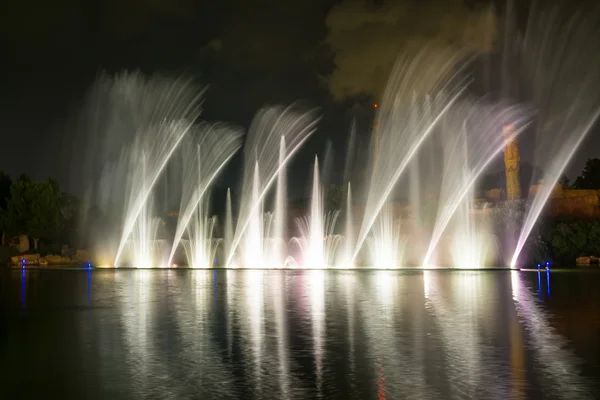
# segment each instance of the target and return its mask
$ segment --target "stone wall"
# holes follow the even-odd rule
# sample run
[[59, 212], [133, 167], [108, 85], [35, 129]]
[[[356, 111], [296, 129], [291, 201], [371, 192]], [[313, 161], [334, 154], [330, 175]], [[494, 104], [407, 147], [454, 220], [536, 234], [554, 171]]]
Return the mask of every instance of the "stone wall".
[[[554, 218], [566, 218], [589, 219], [600, 218], [600, 190], [591, 190], [565, 189], [561, 184], [555, 185], [545, 209], [544, 214], [549, 217]], [[502, 189], [492, 189], [485, 193], [486, 200], [496, 203], [505, 199]], [[532, 197], [542, 189], [543, 183], [531, 186], [529, 192]]]
[[587, 190], [565, 189], [561, 189], [554, 192], [550, 200], [547, 212], [550, 217], [568, 217], [588, 219], [600, 218], [600, 190]]

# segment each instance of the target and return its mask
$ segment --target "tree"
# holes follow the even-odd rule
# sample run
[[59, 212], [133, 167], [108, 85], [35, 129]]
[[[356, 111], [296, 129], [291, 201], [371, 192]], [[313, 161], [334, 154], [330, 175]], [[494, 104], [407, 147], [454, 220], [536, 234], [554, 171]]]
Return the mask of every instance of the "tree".
[[5, 233], [12, 235], [28, 234], [34, 238], [34, 247], [37, 248], [39, 239], [54, 241], [58, 238], [63, 228], [65, 218], [62, 213], [63, 209], [64, 196], [59, 191], [58, 186], [55, 182], [48, 180], [36, 183], [25, 177], [20, 177], [10, 188], [10, 197], [7, 202], [6, 211], [2, 213], [0, 220], [0, 226]]
[[76, 196], [62, 192], [60, 195], [60, 210], [62, 221], [62, 229], [63, 231], [61, 237], [62, 243], [71, 245], [81, 240], [80, 229], [79, 223], [81, 218], [81, 205], [79, 200]]
[[574, 189], [600, 189], [600, 158], [592, 158], [587, 160], [586, 164], [580, 176], [577, 177], [573, 185]]
[[14, 236], [27, 233], [28, 219], [30, 212], [33, 189], [33, 182], [27, 179], [20, 178], [10, 186], [10, 196], [6, 202], [6, 210], [2, 214], [0, 221], [0, 225], [4, 233]]
[[30, 200], [31, 209], [27, 224], [28, 233], [34, 238], [34, 247], [37, 248], [38, 239], [42, 239], [54, 241], [59, 237], [64, 225], [64, 218], [62, 212], [62, 197], [56, 182], [50, 180], [46, 180], [33, 185], [32, 196]]

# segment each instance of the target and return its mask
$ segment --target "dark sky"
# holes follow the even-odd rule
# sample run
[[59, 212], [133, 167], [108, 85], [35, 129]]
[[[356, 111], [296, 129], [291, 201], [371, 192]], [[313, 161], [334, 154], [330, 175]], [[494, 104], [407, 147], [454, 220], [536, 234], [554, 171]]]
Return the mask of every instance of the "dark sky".
[[[288, 103], [301, 99], [321, 108], [324, 118], [317, 136], [308, 143], [296, 164], [308, 163], [315, 151], [323, 152], [326, 138], [332, 139], [337, 155], [342, 158], [351, 115], [368, 116], [368, 107], [381, 93], [388, 71], [403, 43], [424, 42], [441, 39], [465, 47], [477, 54], [493, 51], [500, 28], [497, 12], [502, 12], [504, 2], [496, 2], [495, 12], [484, 2], [473, 0], [397, 0], [380, 1], [342, 0], [229, 0], [211, 1], [177, 0], [81, 0], [30, 1], [8, 0], [0, 9], [0, 29], [3, 45], [0, 103], [1, 132], [0, 169], [14, 176], [23, 172], [38, 178], [54, 177], [67, 188], [71, 186], [69, 170], [84, 153], [72, 148], [66, 126], [99, 71], [117, 72], [123, 69], [140, 69], [145, 73], [164, 72], [195, 74], [202, 83], [210, 84], [202, 119], [225, 120], [246, 126], [258, 108], [269, 103]], [[599, 134], [593, 133], [569, 170], [570, 177], [576, 176], [589, 156], [600, 156]]]

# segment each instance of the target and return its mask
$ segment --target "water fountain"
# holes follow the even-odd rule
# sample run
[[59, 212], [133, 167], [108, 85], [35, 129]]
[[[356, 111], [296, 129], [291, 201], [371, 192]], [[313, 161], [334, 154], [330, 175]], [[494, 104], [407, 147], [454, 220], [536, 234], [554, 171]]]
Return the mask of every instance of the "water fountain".
[[392, 207], [389, 204], [383, 207], [374, 224], [372, 230], [372, 235], [366, 240], [371, 254], [371, 265], [376, 268], [381, 269], [385, 269], [396, 268], [404, 266], [404, 251], [406, 244], [406, 240], [401, 235], [401, 220], [395, 215]]
[[[286, 168], [293, 156], [316, 130], [318, 119], [313, 111], [296, 106], [261, 109], [252, 122], [244, 147], [243, 177], [235, 208], [228, 189], [223, 227], [210, 214], [207, 197], [211, 186], [241, 145], [241, 132], [224, 124], [196, 124], [202, 92], [186, 81], [155, 77], [146, 79], [136, 74], [101, 79], [92, 96], [105, 106], [97, 106], [98, 135], [107, 134], [106, 144], [100, 148], [105, 167], [99, 187], [124, 207], [118, 223], [122, 233], [113, 253], [116, 266], [126, 259], [138, 268], [171, 265], [181, 242], [191, 268], [207, 268], [214, 265], [219, 245], [224, 255], [219, 263], [226, 267], [279, 268], [292, 264], [306, 268], [353, 267], [370, 250], [369, 265], [383, 269], [414, 265], [476, 268], [498, 264], [499, 248], [486, 204], [475, 204], [475, 183], [492, 161], [529, 126], [533, 110], [492, 94], [477, 99], [467, 95], [466, 54], [453, 48], [432, 46], [403, 52], [392, 72], [376, 117], [368, 183], [360, 191], [366, 198], [362, 214], [353, 208], [352, 189], [348, 183], [343, 227], [336, 231], [340, 210], [326, 210], [322, 180], [326, 180], [315, 157], [308, 215], [297, 220], [300, 235], [288, 242]], [[515, 266], [520, 253], [557, 180], [585, 136], [600, 115], [600, 77], [581, 60], [596, 47], [585, 38], [596, 29], [589, 18], [578, 16], [564, 25], [555, 24], [559, 15], [550, 13], [530, 20], [525, 38], [519, 45], [516, 67], [528, 83], [536, 111], [537, 157], [543, 156], [547, 183], [535, 194], [520, 231], [511, 265]], [[167, 241], [158, 232], [159, 223], [153, 213], [156, 185], [175, 154], [184, 164], [181, 185], [180, 214], [168, 254], [163, 255]], [[353, 158], [357, 130], [353, 123], [347, 158]], [[125, 136], [119, 151], [114, 151], [115, 131]], [[343, 173], [344, 182], [351, 182], [349, 163]], [[558, 34], [562, 28], [574, 33], [568, 38]], [[402, 205], [389, 203], [395, 197], [402, 197]], [[562, 135], [547, 134], [554, 129]], [[269, 211], [269, 198], [275, 199]], [[222, 238], [213, 235], [222, 230]]]
[[528, 94], [537, 109], [536, 127], [535, 162], [545, 171], [544, 183], [531, 200], [510, 264], [513, 268], [517, 265], [520, 254], [546, 203], [550, 197], [558, 180], [579, 147], [600, 116], [600, 76], [597, 72], [600, 65], [600, 48], [598, 42], [589, 38], [600, 35], [597, 13], [588, 13], [581, 10], [565, 20], [563, 10], [555, 8], [549, 12], [543, 12], [537, 15], [536, 10], [532, 10], [524, 39], [513, 53], [517, 55], [515, 61], [524, 81], [528, 84]]
[[420, 50], [415, 55], [407, 52], [398, 61], [389, 80], [377, 118], [377, 140], [375, 144], [375, 151], [370, 182], [368, 187], [365, 211], [356, 244], [353, 259], [357, 256], [365, 240], [396, 183], [419, 149], [444, 114], [459, 98], [466, 88], [465, 79], [460, 76], [460, 67], [456, 73], [456, 67], [461, 64], [462, 54], [450, 49], [429, 48]]
[[[237, 248], [247, 230], [254, 232], [262, 232], [262, 220], [260, 216], [264, 197], [279, 174], [300, 147], [316, 129], [317, 119], [313, 110], [305, 111], [292, 107], [285, 108], [277, 107], [272, 107], [261, 110], [254, 119], [249, 131], [244, 150], [244, 171], [240, 203], [236, 227], [225, 265], [231, 265]], [[282, 143], [286, 146], [284, 151], [280, 148]], [[279, 155], [283, 152], [285, 154], [283, 158]], [[257, 259], [251, 264], [256, 265]]]
[[[488, 246], [486, 238], [490, 233], [481, 230], [481, 226], [474, 231], [475, 223], [473, 209], [473, 187], [476, 180], [491, 161], [502, 151], [505, 143], [500, 128], [509, 124], [513, 127], [511, 139], [519, 134], [527, 125], [529, 115], [523, 108], [498, 104], [491, 106], [463, 99], [447, 112], [442, 120], [439, 139], [442, 143], [441, 166], [441, 178], [437, 208], [437, 214], [434, 220], [431, 238], [423, 263], [429, 266], [434, 251], [452, 219], [454, 219], [450, 235], [459, 238], [454, 244], [461, 246], [456, 251], [462, 254], [470, 254], [474, 256], [473, 252], [478, 252], [482, 245]], [[485, 264], [485, 252], [479, 257], [468, 257], [467, 262], [469, 267], [479, 267]], [[467, 265], [454, 265], [463, 267]]]
[[354, 242], [354, 223], [353, 218], [354, 218], [352, 198], [352, 191], [350, 182], [348, 182], [347, 187], [345, 215], [345, 220], [344, 247], [344, 251], [341, 266], [348, 268], [353, 266], [352, 260], [353, 256]]
[[[121, 255], [159, 177], [186, 134], [200, 113], [203, 90], [187, 79], [174, 79], [158, 76], [147, 78], [139, 73], [126, 73], [113, 77], [103, 75], [99, 77], [88, 97], [84, 114], [89, 123], [85, 133], [89, 144], [91, 161], [104, 167], [100, 179], [100, 196], [110, 196], [105, 207], [116, 204], [122, 205], [123, 211], [118, 219], [121, 235], [114, 254], [113, 265], [121, 263]], [[153, 225], [147, 221], [137, 225], [143, 228]], [[105, 213], [113, 211], [106, 208]]]
[[311, 201], [309, 214], [297, 220], [298, 226], [300, 233], [300, 237], [291, 239], [300, 249], [301, 265], [308, 268], [329, 268], [335, 264], [335, 259], [338, 247], [342, 239], [341, 235], [335, 233], [336, 225], [340, 210], [325, 211], [324, 204], [323, 191], [319, 177], [319, 164], [318, 159], [316, 156], [313, 171], [313, 183], [311, 195]]
[[199, 205], [188, 222], [187, 227], [188, 238], [181, 241], [185, 251], [189, 268], [209, 268], [214, 266], [214, 260], [219, 246], [222, 240], [218, 238], [213, 237], [214, 228], [217, 221], [216, 216], [208, 217], [208, 200]]
[[[241, 132], [224, 124], [200, 124], [191, 129], [194, 135], [184, 147], [183, 158], [185, 162], [184, 175], [180, 207], [181, 213], [178, 220], [168, 265], [171, 265], [175, 252], [186, 229], [192, 229], [195, 240], [188, 243], [201, 243], [201, 247], [205, 241], [211, 241], [213, 237], [207, 237], [203, 239], [197, 236], [207, 232], [202, 221], [202, 226], [188, 227], [192, 221], [197, 224], [201, 219], [209, 217], [202, 212], [201, 204], [210, 186], [227, 163], [241, 146]], [[194, 140], [199, 140], [195, 146]], [[212, 228], [208, 230], [212, 233]]]

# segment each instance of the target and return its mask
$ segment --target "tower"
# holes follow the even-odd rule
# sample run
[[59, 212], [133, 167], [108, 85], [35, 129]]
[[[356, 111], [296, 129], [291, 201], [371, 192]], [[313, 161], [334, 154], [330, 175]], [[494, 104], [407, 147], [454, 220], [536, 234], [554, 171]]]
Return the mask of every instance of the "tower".
[[504, 156], [506, 179], [506, 190], [507, 200], [513, 200], [520, 199], [521, 195], [521, 190], [519, 178], [520, 170], [520, 160], [519, 149], [516, 140], [515, 129], [514, 125], [507, 125], [503, 127], [503, 135], [505, 143]]

